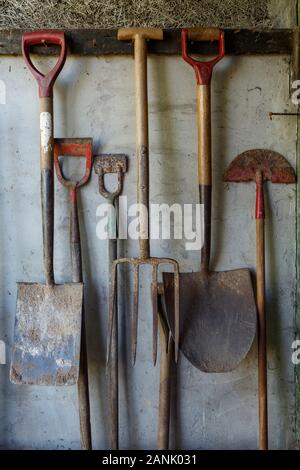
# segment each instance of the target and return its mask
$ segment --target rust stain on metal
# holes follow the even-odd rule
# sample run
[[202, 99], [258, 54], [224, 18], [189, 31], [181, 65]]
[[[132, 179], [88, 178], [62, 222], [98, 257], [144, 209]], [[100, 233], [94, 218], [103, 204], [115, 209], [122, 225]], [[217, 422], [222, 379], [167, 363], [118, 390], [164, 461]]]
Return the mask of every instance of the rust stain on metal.
[[[180, 295], [180, 338], [179, 345], [182, 352], [194, 366], [205, 372], [227, 372], [234, 369], [246, 356], [254, 339], [256, 330], [256, 312], [254, 295], [251, 283], [249, 269], [240, 269], [231, 271], [219, 272], [211, 271], [207, 272], [181, 273], [179, 277]], [[164, 287], [164, 297], [169, 325], [173, 335], [175, 328], [170, 312], [173, 312], [174, 294], [174, 279], [172, 273], [163, 273]]]
[[287, 160], [279, 153], [271, 150], [259, 149], [252, 149], [244, 152], [237, 157], [232, 161], [224, 175], [224, 181], [229, 182], [255, 181], [258, 170], [262, 175], [264, 180], [268, 180], [274, 183], [281, 183], [290, 184], [295, 182], [296, 180], [295, 174], [293, 169]]
[[139, 272], [140, 266], [149, 265], [153, 268], [151, 288], [152, 293], [153, 325], [153, 363], [156, 364], [157, 354], [157, 335], [158, 313], [157, 307], [158, 289], [158, 270], [161, 265], [172, 265], [174, 272], [172, 275], [173, 279], [172, 294], [173, 302], [172, 309], [174, 313], [173, 323], [174, 327], [175, 357], [176, 362], [178, 358], [179, 340], [179, 327], [180, 321], [179, 317], [180, 313], [179, 304], [179, 266], [176, 260], [168, 258], [157, 258], [155, 257], [141, 258], [128, 257], [130, 258], [121, 258], [114, 261], [110, 283], [109, 315], [108, 326], [108, 335], [107, 364], [109, 361], [114, 320], [117, 272], [118, 266], [126, 264], [133, 266], [134, 278], [134, 293], [133, 291], [134, 304], [131, 319], [132, 355], [132, 360], [134, 365], [136, 359], [137, 343], [138, 316], [139, 302]]
[[[98, 179], [99, 191], [102, 196], [109, 200], [113, 203], [116, 198], [121, 194], [123, 186], [124, 175], [127, 171], [127, 156], [124, 154], [102, 154], [94, 157], [94, 165], [95, 173], [98, 174]], [[118, 182], [117, 185], [117, 189], [113, 192], [107, 190], [105, 184], [104, 178], [106, 174], [116, 174]]]
[[53, 385], [74, 385], [78, 379], [80, 347], [81, 313], [83, 289], [82, 283], [78, 283], [59, 285], [48, 285], [25, 283], [19, 283], [18, 288], [15, 330], [15, 340], [12, 355], [10, 378], [13, 383], [20, 384]]

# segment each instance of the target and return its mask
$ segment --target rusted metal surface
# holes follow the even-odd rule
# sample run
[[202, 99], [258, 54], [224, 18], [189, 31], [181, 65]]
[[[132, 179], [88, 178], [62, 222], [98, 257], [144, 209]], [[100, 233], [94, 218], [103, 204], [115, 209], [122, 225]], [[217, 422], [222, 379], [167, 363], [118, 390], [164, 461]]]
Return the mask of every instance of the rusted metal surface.
[[[244, 358], [249, 350], [254, 339], [256, 328], [256, 308], [249, 270], [243, 269], [225, 272], [210, 272], [211, 230], [212, 161], [211, 156], [211, 93], [210, 86], [213, 67], [224, 55], [224, 37], [222, 31], [213, 31], [213, 38], [218, 40], [219, 54], [213, 61], [205, 62], [191, 59], [187, 54], [189, 31], [185, 28], [182, 32], [182, 57], [196, 71], [197, 91], [198, 131], [198, 170], [200, 203], [204, 205], [204, 238], [201, 253], [201, 272], [187, 273], [181, 273], [179, 278], [180, 294], [180, 349], [191, 363], [203, 372], [225, 372], [233, 370]], [[175, 282], [172, 274], [163, 273], [166, 312], [171, 330], [174, 336], [176, 329], [173, 321], [174, 315], [174, 299], [173, 290]], [[206, 35], [202, 31], [201, 40]], [[210, 29], [208, 36], [212, 37]]]
[[[59, 180], [69, 191], [70, 207], [70, 246], [72, 270], [72, 279], [74, 283], [83, 282], [80, 230], [77, 201], [77, 190], [90, 180], [92, 165], [92, 138], [69, 138], [65, 139], [55, 139], [54, 144], [54, 163], [57, 176]], [[81, 446], [82, 450], [88, 450], [92, 449], [92, 442], [90, 416], [89, 385], [85, 318], [85, 312], [82, 306], [82, 312], [80, 358], [78, 385], [78, 394]], [[85, 157], [85, 171], [83, 177], [77, 181], [73, 181], [65, 178], [63, 172], [59, 157]]]
[[[225, 29], [226, 50], [228, 55], [269, 54], [292, 54], [294, 49], [294, 29]], [[94, 29], [85, 30], [76, 29], [72, 30], [65, 30], [65, 34], [67, 39], [68, 53], [82, 55], [127, 55], [132, 54], [132, 44], [129, 42], [118, 41], [117, 36], [117, 30], [111, 29]], [[180, 29], [164, 29], [164, 41], [149, 41], [148, 48], [149, 53], [181, 55], [180, 38]], [[0, 55], [21, 55], [21, 44], [22, 30], [13, 30], [0, 30]], [[215, 54], [217, 50], [215, 43], [208, 41], [200, 45], [196, 40], [191, 46], [191, 53], [195, 54], [199, 53], [204, 54]], [[33, 47], [34, 53], [45, 55], [53, 55], [57, 54], [57, 48], [46, 43], [41, 46], [37, 45]]]
[[273, 183], [282, 183], [289, 184], [295, 182], [295, 174], [293, 169], [287, 160], [279, 153], [271, 150], [261, 149], [252, 149], [244, 152], [234, 159], [232, 163], [229, 166], [224, 175], [224, 181], [233, 182], [238, 182], [255, 181], [257, 172], [261, 172], [264, 180], [269, 180]]
[[[249, 270], [244, 269], [225, 272], [211, 272], [180, 273], [179, 279], [180, 293], [180, 337], [179, 346], [181, 351], [194, 366], [205, 372], [227, 372], [233, 370], [246, 356], [253, 342], [256, 330], [256, 313], [255, 302]], [[164, 295], [170, 328], [174, 333], [173, 315], [169, 313], [173, 311], [174, 294], [173, 296], [174, 281], [171, 273], [163, 273], [164, 285]]]
[[139, 299], [139, 275], [140, 267], [148, 265], [152, 267], [152, 274], [151, 293], [153, 313], [153, 329], [152, 333], [153, 341], [153, 363], [156, 364], [157, 354], [158, 315], [157, 304], [158, 280], [158, 271], [159, 267], [168, 265], [173, 267], [174, 272], [173, 277], [174, 281], [173, 286], [173, 302], [171, 306], [173, 314], [173, 319], [175, 350], [175, 361], [177, 361], [178, 355], [178, 346], [176, 347], [179, 343], [179, 269], [178, 264], [175, 260], [168, 258], [158, 258], [154, 257], [146, 258], [134, 258], [121, 258], [114, 261], [111, 275], [110, 286], [110, 305], [108, 331], [108, 345], [107, 362], [109, 361], [111, 346], [112, 329], [114, 321], [117, 271], [118, 266], [127, 264], [132, 266], [134, 279], [133, 310], [131, 318], [131, 342], [132, 362], [135, 363], [136, 359], [137, 345], [138, 323]]
[[265, 234], [264, 221], [265, 217], [264, 196], [264, 181], [270, 180], [273, 183], [291, 184], [296, 182], [295, 172], [287, 160], [280, 154], [274, 151], [263, 149], [253, 149], [242, 153], [233, 160], [226, 171], [224, 177], [224, 181], [229, 182], [242, 182], [255, 181], [256, 185], [256, 208], [255, 212], [256, 224], [256, 296], [258, 319], [258, 390], [259, 412], [259, 446], [260, 450], [268, 450], [268, 403], [267, 380], [267, 326], [265, 294]]
[[[112, 264], [118, 257], [118, 227], [117, 223], [118, 219], [118, 196], [122, 193], [123, 187], [124, 177], [127, 170], [127, 156], [123, 154], [103, 154], [94, 157], [94, 166], [95, 172], [98, 176], [99, 193], [113, 205], [116, 211], [116, 219], [110, 215], [109, 225], [108, 263], [109, 280], [111, 276]], [[107, 365], [108, 371], [108, 391], [110, 411], [110, 448], [113, 450], [119, 449], [119, 384], [118, 373], [119, 369], [118, 358], [118, 301], [116, 292], [114, 319], [112, 327], [111, 346], [111, 354]], [[117, 174], [117, 188], [113, 191], [108, 190], [105, 185], [105, 174]], [[109, 292], [109, 300], [111, 303], [111, 293]], [[111, 237], [116, 232], [115, 238]], [[112, 285], [109, 285], [109, 291], [110, 291]], [[115, 288], [117, 291], [117, 284]]]
[[30, 283], [18, 283], [17, 304], [14, 343], [12, 351], [12, 356], [10, 376], [11, 381], [16, 384], [43, 385], [74, 385], [78, 379], [80, 347], [81, 316], [82, 298], [82, 284], [46, 285]]
[[[94, 165], [95, 173], [98, 174], [98, 179], [99, 191], [101, 195], [107, 199], [109, 199], [112, 204], [114, 204], [114, 200], [121, 194], [123, 186], [123, 182], [124, 174], [127, 170], [127, 156], [123, 154], [102, 154], [94, 157]], [[105, 174], [116, 174], [118, 181], [116, 190], [112, 192], [107, 190], [105, 184]]]

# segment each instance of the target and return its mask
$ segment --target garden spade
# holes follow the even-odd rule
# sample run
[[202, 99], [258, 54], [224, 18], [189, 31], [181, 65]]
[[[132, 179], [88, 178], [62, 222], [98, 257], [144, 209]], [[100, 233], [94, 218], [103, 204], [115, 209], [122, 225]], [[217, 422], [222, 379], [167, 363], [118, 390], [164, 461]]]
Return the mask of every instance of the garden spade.
[[[201, 272], [181, 273], [179, 282], [180, 288], [180, 337], [179, 346], [186, 357], [194, 366], [204, 372], [225, 372], [233, 370], [247, 354], [253, 342], [256, 329], [256, 307], [249, 269], [240, 269], [222, 272], [211, 271], [209, 267], [211, 238], [211, 206], [212, 184], [211, 153], [211, 106], [210, 89], [211, 77], [214, 65], [224, 56], [224, 33], [217, 29], [182, 29], [182, 58], [193, 67], [196, 74], [197, 84], [198, 136], [198, 159], [200, 200], [204, 210], [204, 242], [201, 252]], [[209, 61], [199, 62], [189, 56], [187, 50], [188, 37], [191, 40], [210, 41], [219, 40], [219, 53], [217, 57]], [[174, 311], [173, 307], [174, 299], [173, 291], [174, 287], [174, 279], [172, 273], [163, 273], [165, 303], [169, 323], [174, 336]]]
[[[45, 284], [37, 283], [18, 283], [14, 342], [11, 365], [10, 378], [13, 383], [20, 384], [49, 385], [74, 385], [78, 379], [79, 367], [82, 305], [83, 286], [81, 282], [69, 284], [59, 285], [54, 283], [53, 259], [54, 212], [53, 143], [53, 85], [64, 64], [66, 56], [66, 46], [63, 32], [46, 31], [42, 32], [24, 33], [22, 39], [22, 51], [26, 64], [38, 82], [40, 102], [40, 150], [42, 221], [43, 233], [43, 253]], [[33, 64], [30, 57], [30, 46], [43, 43], [60, 45], [60, 53], [56, 66], [45, 75], [40, 72]]]

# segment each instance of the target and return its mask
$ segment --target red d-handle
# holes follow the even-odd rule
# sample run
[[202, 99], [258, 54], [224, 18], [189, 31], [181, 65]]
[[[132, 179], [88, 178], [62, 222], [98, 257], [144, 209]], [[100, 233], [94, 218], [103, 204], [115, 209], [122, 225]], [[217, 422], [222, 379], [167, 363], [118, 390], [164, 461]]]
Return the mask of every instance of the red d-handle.
[[[54, 141], [54, 163], [57, 177], [61, 184], [69, 188], [73, 187], [78, 188], [86, 184], [91, 176], [92, 164], [92, 138], [65, 138], [67, 139], [59, 138], [55, 138]], [[82, 178], [78, 181], [72, 181], [65, 178], [59, 161], [59, 156], [85, 157], [86, 161], [85, 172]]]
[[[218, 56], [213, 59], [209, 61], [198, 61], [189, 56], [187, 50], [189, 31], [188, 29], [182, 29], [181, 34], [181, 39], [182, 55], [183, 59], [193, 67], [196, 75], [197, 85], [205, 85], [209, 84], [211, 79], [213, 67], [224, 57], [225, 53], [224, 31], [219, 29], [219, 52]], [[208, 38], [208, 40], [214, 40], [217, 38]]]
[[[53, 93], [53, 86], [57, 77], [59, 74], [66, 60], [66, 45], [64, 32], [58, 31], [39, 31], [37, 32], [30, 32], [22, 34], [22, 53], [26, 64], [29, 69], [37, 81], [39, 86], [39, 97], [52, 97]], [[46, 75], [42, 74], [33, 64], [30, 58], [30, 46], [44, 43], [59, 45], [60, 47], [60, 54], [56, 64]]]

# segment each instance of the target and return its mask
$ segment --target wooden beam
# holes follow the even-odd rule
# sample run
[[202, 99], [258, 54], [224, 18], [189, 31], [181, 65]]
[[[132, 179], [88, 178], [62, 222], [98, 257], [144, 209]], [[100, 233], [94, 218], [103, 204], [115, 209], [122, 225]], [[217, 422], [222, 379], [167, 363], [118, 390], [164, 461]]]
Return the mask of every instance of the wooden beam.
[[[225, 36], [226, 54], [231, 55], [270, 54], [291, 54], [293, 49], [293, 39], [294, 37], [292, 29], [271, 30], [233, 29], [225, 29]], [[70, 54], [81, 55], [110, 55], [108, 54], [121, 55], [132, 54], [132, 43], [117, 40], [117, 30], [107, 30], [99, 29], [97, 30], [65, 30], [69, 52]], [[164, 41], [151, 41], [148, 48], [150, 53], [179, 55], [181, 50], [180, 41], [180, 30], [168, 29], [164, 31]], [[21, 36], [23, 31], [19, 30], [0, 30], [0, 55], [21, 55]], [[203, 43], [195, 42], [190, 45], [190, 53], [214, 54], [217, 49], [217, 43]], [[56, 47], [47, 47], [46, 45], [33, 48], [33, 52], [45, 55], [52, 55], [56, 53]]]
[[[297, 337], [299, 340], [300, 328], [300, 251], [300, 117], [298, 117], [297, 124], [297, 140], [296, 149], [297, 153], [296, 170], [297, 177], [296, 192], [296, 279], [296, 285], [295, 326]], [[295, 426], [296, 448], [300, 450], [300, 364], [295, 364]], [[300, 79], [296, 75], [299, 70], [299, 58], [298, 60], [292, 56], [292, 75], [291, 80]], [[299, 42], [297, 46], [297, 40], [299, 40], [299, 36], [295, 32], [295, 36], [294, 57], [297, 52], [297, 47], [299, 53]], [[297, 21], [299, 29], [300, 0], [297, 0]], [[300, 107], [298, 105], [298, 112], [300, 111]]]

